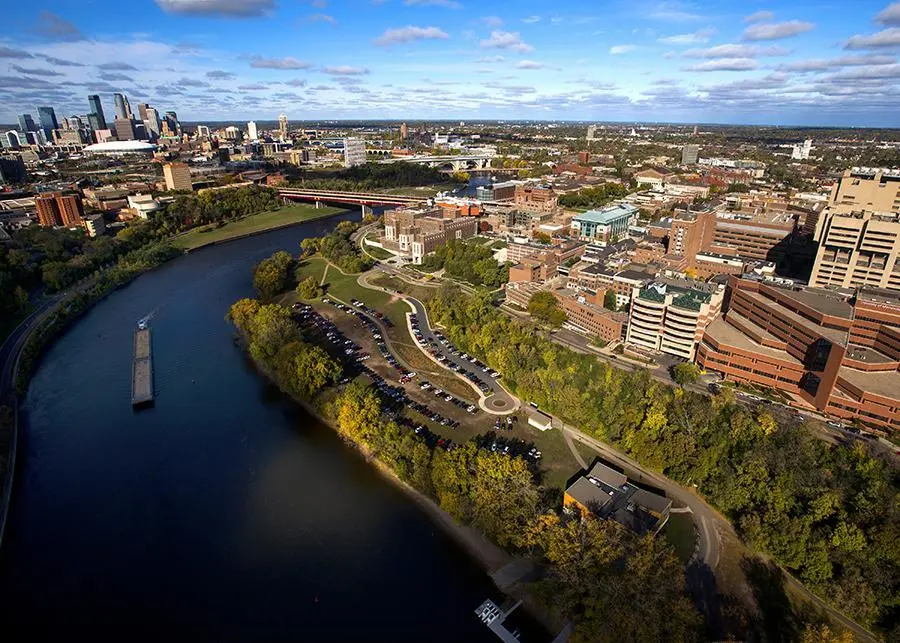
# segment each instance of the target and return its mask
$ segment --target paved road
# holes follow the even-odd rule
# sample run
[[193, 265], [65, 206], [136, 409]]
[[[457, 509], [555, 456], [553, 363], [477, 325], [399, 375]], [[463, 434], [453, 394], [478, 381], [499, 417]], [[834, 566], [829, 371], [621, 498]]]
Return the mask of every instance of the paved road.
[[35, 308], [9, 335], [0, 348], [0, 401], [4, 400], [11, 401], [15, 396], [15, 377], [16, 363], [19, 355], [26, 342], [31, 331], [44, 314], [60, 300], [58, 296], [39, 301]]
[[489, 392], [484, 394], [485, 398], [483, 405], [485, 409], [491, 412], [504, 414], [512, 412], [521, 406], [518, 400], [500, 385], [499, 381], [480, 371], [475, 364], [464, 359], [460, 355], [451, 355], [434, 334], [424, 305], [419, 301], [411, 297], [404, 297], [415, 308], [419, 323], [419, 329], [427, 342], [435, 342], [439, 347], [439, 354], [443, 354], [448, 360], [442, 364], [453, 373], [450, 366], [454, 364], [463, 369], [474, 372], [488, 387]]

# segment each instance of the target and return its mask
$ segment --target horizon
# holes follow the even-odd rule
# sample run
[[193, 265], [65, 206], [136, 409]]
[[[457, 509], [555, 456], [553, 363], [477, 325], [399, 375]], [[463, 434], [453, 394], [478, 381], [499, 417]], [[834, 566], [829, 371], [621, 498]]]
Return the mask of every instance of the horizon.
[[[125, 92], [134, 103], [147, 102], [161, 111], [173, 110], [186, 122], [244, 121], [285, 112], [293, 121], [420, 120], [647, 123], [840, 128], [898, 128], [896, 105], [900, 103], [900, 2], [864, 0], [853, 6], [807, 2], [745, 6], [736, 2], [662, 0], [637, 8], [621, 0], [590, 10], [571, 0], [555, 4], [553, 11], [533, 0], [497, 2], [484, 12], [464, 0], [355, 0], [350, 2], [257, 0], [139, 0], [124, 6], [111, 0], [95, 0], [91, 12], [74, 12], [66, 0], [45, 0], [39, 7], [8, 17], [9, 34], [0, 39], [0, 55], [7, 63], [7, 75], [2, 76], [0, 121], [15, 122], [20, 113], [34, 114], [38, 105], [53, 106], [59, 117], [87, 114], [87, 95], [100, 94], [106, 114], [112, 113], [112, 92]], [[134, 27], [115, 31], [92, 18], [114, 11]]]

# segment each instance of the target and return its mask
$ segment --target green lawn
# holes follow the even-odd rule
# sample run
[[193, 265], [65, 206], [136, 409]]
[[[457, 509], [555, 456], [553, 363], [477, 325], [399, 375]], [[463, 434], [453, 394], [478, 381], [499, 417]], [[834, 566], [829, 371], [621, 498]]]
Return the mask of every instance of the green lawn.
[[300, 262], [295, 270], [295, 278], [298, 284], [310, 276], [315, 278], [316, 282], [320, 284], [327, 264], [323, 258], [319, 257], [311, 257]]
[[329, 266], [325, 282], [326, 286], [326, 293], [334, 296], [348, 303], [354, 298], [385, 314], [395, 326], [405, 332], [406, 326], [405, 313], [410, 311], [409, 306], [400, 299], [378, 290], [362, 287], [357, 280], [360, 275], [345, 275], [333, 266]]
[[192, 250], [216, 242], [265, 231], [279, 227], [312, 220], [335, 214], [344, 211], [339, 208], [326, 207], [316, 208], [312, 205], [302, 204], [294, 204], [275, 211], [266, 212], [251, 216], [229, 223], [222, 227], [208, 226], [193, 230], [172, 240], [173, 246], [187, 250]]
[[[364, 247], [366, 252], [377, 259], [384, 260], [392, 258], [394, 255], [387, 251], [379, 247], [369, 245], [364, 243]], [[378, 234], [370, 233], [366, 235], [365, 239], [371, 239], [376, 242]]]

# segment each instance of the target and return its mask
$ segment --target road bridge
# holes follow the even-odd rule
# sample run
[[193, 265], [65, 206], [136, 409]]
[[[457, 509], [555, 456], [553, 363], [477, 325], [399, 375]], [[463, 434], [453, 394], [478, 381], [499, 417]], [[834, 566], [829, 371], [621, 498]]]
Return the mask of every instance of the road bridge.
[[342, 191], [336, 190], [321, 190], [297, 188], [280, 188], [278, 191], [280, 196], [287, 201], [312, 201], [318, 208], [320, 203], [361, 206], [364, 214], [370, 214], [373, 207], [397, 207], [423, 205], [428, 199], [423, 197], [378, 193]]

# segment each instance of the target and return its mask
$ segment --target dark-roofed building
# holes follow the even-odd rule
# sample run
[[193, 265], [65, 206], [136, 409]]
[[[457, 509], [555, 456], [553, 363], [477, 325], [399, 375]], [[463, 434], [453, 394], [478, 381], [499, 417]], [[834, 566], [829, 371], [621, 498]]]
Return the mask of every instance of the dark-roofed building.
[[577, 477], [564, 493], [564, 508], [568, 511], [579, 511], [584, 517], [591, 514], [601, 519], [612, 520], [640, 535], [657, 532], [667, 521], [671, 507], [671, 500], [662, 495], [641, 487], [629, 481], [625, 475], [602, 461], [597, 461], [587, 474]]

